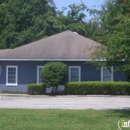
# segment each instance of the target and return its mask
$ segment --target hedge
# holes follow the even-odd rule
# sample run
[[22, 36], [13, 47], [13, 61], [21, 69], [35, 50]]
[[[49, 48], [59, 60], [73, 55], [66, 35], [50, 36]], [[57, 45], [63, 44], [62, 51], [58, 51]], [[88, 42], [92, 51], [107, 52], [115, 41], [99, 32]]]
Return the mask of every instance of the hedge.
[[68, 94], [74, 94], [72, 95], [79, 94], [96, 94], [111, 95], [130, 95], [130, 83], [128, 82], [70, 82], [66, 84], [65, 93]]
[[33, 95], [40, 95], [45, 94], [45, 84], [28, 84], [28, 94]]

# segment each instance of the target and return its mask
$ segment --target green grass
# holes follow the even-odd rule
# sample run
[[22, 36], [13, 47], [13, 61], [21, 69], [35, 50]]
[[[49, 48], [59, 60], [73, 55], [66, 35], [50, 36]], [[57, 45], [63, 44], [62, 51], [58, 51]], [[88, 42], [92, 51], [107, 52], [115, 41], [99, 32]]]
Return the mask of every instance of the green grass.
[[125, 120], [130, 120], [130, 111], [106, 111], [86, 110], [35, 110], [17, 109], [0, 109], [0, 130], [118, 130], [117, 123], [120, 118], [127, 119]]

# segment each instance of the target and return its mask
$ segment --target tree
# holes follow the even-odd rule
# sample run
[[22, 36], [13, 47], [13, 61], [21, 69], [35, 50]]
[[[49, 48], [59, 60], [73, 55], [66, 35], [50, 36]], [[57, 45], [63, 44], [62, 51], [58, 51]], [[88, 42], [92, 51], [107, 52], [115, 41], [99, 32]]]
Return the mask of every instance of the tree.
[[[65, 8], [61, 11], [57, 11], [53, 0], [28, 0], [30, 1], [23, 0], [19, 0], [15, 1], [11, 0], [2, 0], [0, 3], [0, 42], [0, 49], [4, 49], [13, 48], [30, 43], [31, 42], [56, 34], [66, 30], [70, 30], [78, 33], [86, 37], [100, 42], [100, 36], [101, 28], [99, 27], [99, 23], [96, 21], [90, 20], [89, 22], [85, 22], [87, 17], [86, 12], [88, 12], [88, 8], [87, 7], [84, 3], [74, 4], [68, 6], [68, 8]], [[65, 9], [67, 9], [67, 15], [63, 14]]]
[[[76, 4], [75, 3], [68, 6], [68, 8], [65, 8], [64, 6], [63, 11], [62, 10], [59, 14], [59, 20], [61, 20], [63, 24], [64, 23], [67, 27], [68, 24], [77, 23], [84, 23], [85, 17], [86, 19], [86, 13], [85, 15], [86, 8], [87, 8], [85, 4], [81, 2], [82, 3]], [[68, 10], [67, 13], [66, 17], [64, 14], [64, 10]]]
[[53, 87], [53, 91], [56, 93], [58, 93], [58, 86], [60, 85], [64, 85], [65, 83], [67, 71], [67, 65], [61, 62], [51, 62], [47, 63], [41, 71], [41, 74], [40, 75], [46, 85], [46, 86], [51, 87], [49, 86]]
[[[86, 34], [86, 30], [85, 26], [88, 24], [84, 21], [86, 17], [85, 11], [86, 7], [86, 5], [85, 4], [81, 2], [82, 3], [76, 4], [75, 3], [68, 6], [69, 7], [64, 7], [62, 11], [58, 11], [57, 13], [57, 17], [60, 22], [61, 20], [61, 22], [65, 27], [66, 30], [70, 30], [76, 32], [77, 32], [82, 35], [85, 36]], [[65, 16], [64, 11], [67, 10], [67, 14]]]
[[57, 13], [56, 11], [56, 7], [53, 1], [54, 0], [28, 0], [30, 1], [23, 0], [19, 0], [15, 1], [11, 0], [3, 0], [0, 4], [0, 42], [0, 49], [13, 48], [35, 41], [40, 39], [60, 32], [65, 29], [61, 22], [58, 21], [56, 17]]
[[130, 73], [130, 12], [130, 1], [128, 0], [113, 0], [105, 2], [102, 6], [102, 10], [101, 10], [99, 15], [100, 17], [100, 25], [102, 28], [102, 34], [103, 32], [102, 38], [102, 42], [103, 46], [101, 46], [96, 49], [96, 53], [94, 54], [94, 58], [105, 59], [107, 59], [103, 62], [95, 62], [100, 66], [105, 66], [109, 67], [112, 66], [116, 66], [116, 70], [119, 70], [126, 74], [128, 77], [129, 79]]
[[[89, 22], [85, 22], [87, 17], [86, 12], [88, 12], [88, 8], [87, 7], [84, 3], [74, 4], [68, 6], [68, 8], [65, 8], [61, 11], [57, 11], [53, 0], [28, 0], [30, 1], [23, 0], [19, 0], [15, 1], [11, 0], [2, 0], [0, 3], [0, 49], [14, 48], [19, 46], [24, 45], [37, 40], [59, 33], [66, 30], [70, 30], [78, 33], [86, 37], [90, 38], [94, 40], [98, 40], [100, 38], [96, 37], [99, 36], [99, 28], [100, 30], [98, 23], [94, 21]], [[65, 9], [67, 9], [67, 15], [63, 14]]]
[[[75, 3], [68, 6], [69, 7], [64, 7], [62, 11], [58, 11], [58, 17], [57, 17], [60, 22], [61, 20], [61, 22], [66, 28], [67, 29], [78, 33], [79, 34], [91, 39], [95, 40], [99, 42], [100, 42], [101, 29], [99, 25], [99, 22], [95, 20], [91, 20], [87, 21], [87, 15], [86, 15], [90, 10], [85, 4], [81, 2], [82, 3], [76, 4]], [[64, 11], [67, 10], [67, 14], [65, 16]]]

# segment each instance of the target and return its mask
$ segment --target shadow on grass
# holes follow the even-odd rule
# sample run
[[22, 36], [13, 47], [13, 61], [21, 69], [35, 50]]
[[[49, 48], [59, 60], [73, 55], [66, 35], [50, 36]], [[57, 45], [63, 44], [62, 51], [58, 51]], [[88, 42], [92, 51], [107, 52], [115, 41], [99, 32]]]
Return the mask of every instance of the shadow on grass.
[[129, 107], [125, 107], [125, 108], [118, 110], [120, 109], [116, 110], [112, 110], [114, 114], [116, 114], [121, 118], [129, 118], [130, 120], [130, 108]]

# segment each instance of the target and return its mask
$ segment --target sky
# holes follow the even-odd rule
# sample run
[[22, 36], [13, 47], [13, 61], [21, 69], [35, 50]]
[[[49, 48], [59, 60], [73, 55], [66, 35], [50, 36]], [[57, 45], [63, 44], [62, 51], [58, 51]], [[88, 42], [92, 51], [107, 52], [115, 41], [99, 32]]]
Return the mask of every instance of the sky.
[[[57, 10], [61, 10], [62, 8], [63, 7], [67, 7], [71, 4], [76, 3], [80, 3], [81, 0], [54, 0], [55, 3], [57, 8], [59, 9]], [[100, 5], [106, 0], [82, 0], [82, 1], [87, 7], [95, 9], [100, 9]], [[87, 13], [87, 19], [90, 19], [91, 18]]]
[[[54, 0], [55, 3], [59, 10], [60, 9], [63, 7], [66, 7], [71, 4], [76, 3], [80, 3], [81, 0]], [[99, 6], [106, 0], [82, 0], [83, 4], [84, 2], [86, 6], [87, 4], [88, 7], [95, 8], [99, 8]]]

